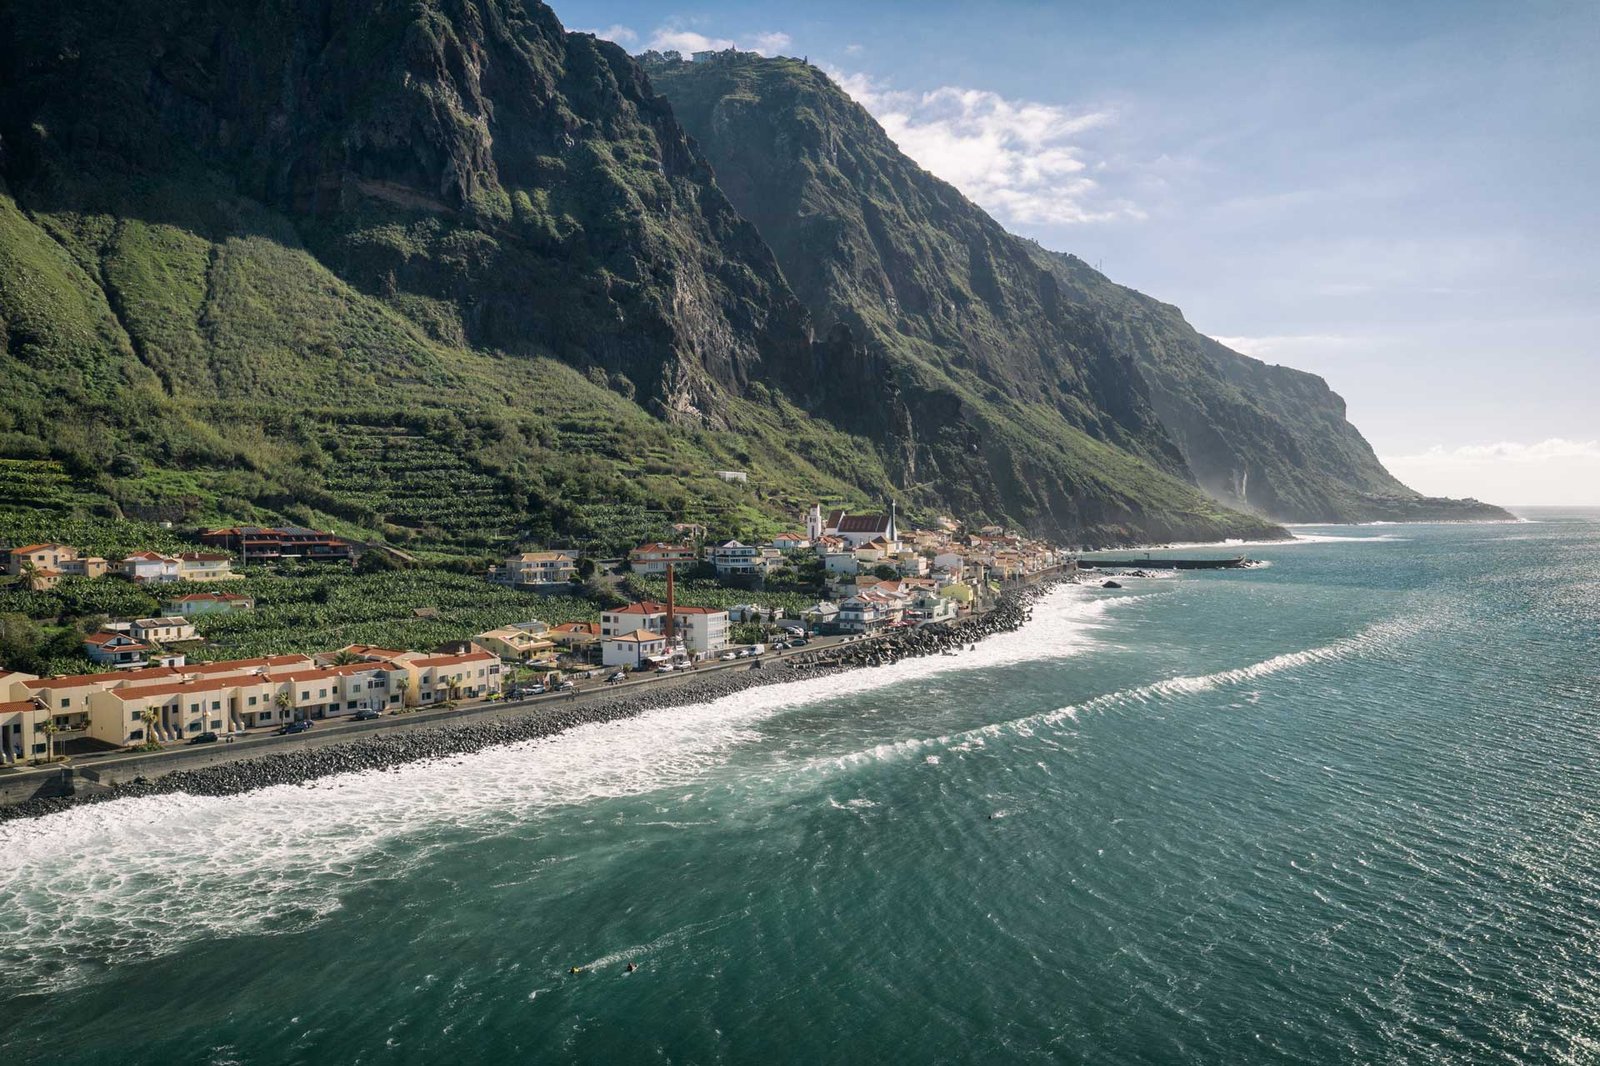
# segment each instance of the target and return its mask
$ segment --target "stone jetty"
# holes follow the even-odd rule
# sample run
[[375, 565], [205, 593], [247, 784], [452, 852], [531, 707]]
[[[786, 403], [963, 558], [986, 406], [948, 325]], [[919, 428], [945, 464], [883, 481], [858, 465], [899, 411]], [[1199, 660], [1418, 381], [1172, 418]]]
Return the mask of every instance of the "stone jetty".
[[388, 769], [405, 764], [553, 736], [576, 726], [622, 720], [656, 709], [713, 701], [757, 686], [887, 664], [959, 649], [1018, 628], [1032, 617], [1032, 603], [1055, 584], [1045, 581], [1004, 592], [991, 610], [949, 623], [891, 632], [812, 653], [797, 651], [763, 660], [761, 669], [716, 672], [658, 689], [647, 684], [613, 696], [598, 692], [567, 704], [533, 704], [520, 714], [509, 707], [504, 717], [444, 724], [410, 730], [378, 731], [335, 744], [291, 750], [166, 774], [65, 797], [39, 798], [0, 808], [0, 821], [44, 815], [80, 805], [115, 799], [173, 793], [216, 796], [232, 795], [272, 786], [302, 783], [334, 774]]

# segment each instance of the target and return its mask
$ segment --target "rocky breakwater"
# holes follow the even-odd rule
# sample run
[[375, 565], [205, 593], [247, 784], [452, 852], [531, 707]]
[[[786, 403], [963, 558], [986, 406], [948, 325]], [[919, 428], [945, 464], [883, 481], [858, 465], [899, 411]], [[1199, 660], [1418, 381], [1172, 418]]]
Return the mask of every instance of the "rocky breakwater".
[[1004, 593], [993, 608], [979, 615], [939, 625], [900, 630], [815, 652], [800, 652], [765, 660], [761, 669], [712, 671], [672, 683], [649, 683], [617, 693], [602, 691], [578, 696], [570, 702], [548, 702], [496, 708], [497, 716], [417, 728], [382, 730], [326, 746], [298, 748], [201, 768], [176, 770], [73, 796], [37, 799], [0, 809], [0, 821], [43, 815], [86, 804], [169, 793], [218, 796], [238, 794], [273, 786], [296, 784], [335, 774], [389, 769], [401, 765], [553, 736], [570, 728], [630, 718], [652, 710], [716, 700], [762, 685], [794, 680], [798, 670], [808, 677], [958, 650], [981, 640], [1017, 629], [1031, 618], [1033, 602], [1054, 583], [1046, 582]]

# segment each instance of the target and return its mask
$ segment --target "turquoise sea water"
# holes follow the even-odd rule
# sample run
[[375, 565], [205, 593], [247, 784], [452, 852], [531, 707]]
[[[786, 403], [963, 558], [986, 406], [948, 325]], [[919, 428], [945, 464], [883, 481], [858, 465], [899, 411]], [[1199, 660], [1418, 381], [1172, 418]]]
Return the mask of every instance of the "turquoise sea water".
[[1530, 524], [1307, 529], [1308, 542], [1250, 549], [1269, 569], [1132, 581], [1120, 593], [1075, 588], [1050, 594], [1024, 632], [964, 654], [790, 685], [432, 765], [223, 799], [154, 797], [0, 826], [0, 1062], [18, 1063], [827, 1062], [1593, 1062], [1600, 1050], [1600, 512], [1539, 511]]

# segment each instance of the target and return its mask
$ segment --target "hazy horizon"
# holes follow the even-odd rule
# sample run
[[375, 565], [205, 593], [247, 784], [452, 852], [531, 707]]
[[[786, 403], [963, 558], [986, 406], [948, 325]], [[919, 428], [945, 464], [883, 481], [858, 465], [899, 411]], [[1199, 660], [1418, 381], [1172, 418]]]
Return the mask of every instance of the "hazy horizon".
[[568, 28], [599, 33], [631, 50], [735, 48], [810, 58], [874, 115], [902, 149], [1015, 231], [1101, 267], [1111, 278], [1181, 307], [1193, 325], [1245, 354], [1320, 374], [1347, 400], [1351, 419], [1398, 478], [1429, 495], [1470, 496], [1508, 506], [1600, 505], [1600, 359], [1592, 339], [1600, 322], [1596, 253], [1600, 232], [1586, 177], [1600, 167], [1600, 69], [1591, 59], [1600, 31], [1600, 6], [1573, 4], [1280, 5], [1233, 3], [1203, 10], [1169, 6], [993, 3], [978, 18], [958, 4], [656, 4], [633, 0], [564, 0], [554, 7]]

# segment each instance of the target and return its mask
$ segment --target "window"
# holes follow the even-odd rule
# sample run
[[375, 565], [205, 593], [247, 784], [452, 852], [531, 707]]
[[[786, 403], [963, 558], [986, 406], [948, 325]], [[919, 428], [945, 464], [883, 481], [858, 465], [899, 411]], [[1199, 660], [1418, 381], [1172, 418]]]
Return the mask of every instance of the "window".
[[129, 731], [128, 735], [128, 739], [134, 741], [140, 740], [144, 739], [144, 733], [142, 729], [137, 729]]
[[70, 706], [71, 702], [71, 698], [62, 698], [60, 701], [60, 707], [64, 709]]
[[248, 699], [248, 706], [256, 706], [259, 699], [255, 696], [249, 696]]
[[215, 711], [220, 709], [220, 701], [213, 700], [211, 705], [211, 709]]
[[359, 683], [355, 683], [350, 686], [350, 692], [354, 693], [361, 691], [361, 686]]
[[310, 697], [310, 693], [309, 690], [303, 690], [300, 695], [300, 699], [304, 701], [309, 701]]
[[351, 700], [346, 703], [346, 709], [355, 709], [357, 706], [357, 701]]
[[191, 714], [198, 713], [200, 709], [200, 705], [197, 703], [191, 703], [189, 709]]
[[320, 689], [318, 694], [319, 698], [326, 698], [328, 689], [324, 688]]

